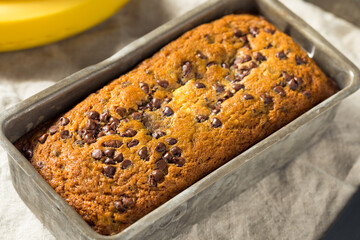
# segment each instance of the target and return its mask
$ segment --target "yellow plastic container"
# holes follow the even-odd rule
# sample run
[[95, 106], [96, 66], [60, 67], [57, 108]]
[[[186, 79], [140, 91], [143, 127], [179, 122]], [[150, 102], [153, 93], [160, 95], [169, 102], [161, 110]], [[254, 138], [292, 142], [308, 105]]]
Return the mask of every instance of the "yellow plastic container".
[[57, 41], [73, 35], [85, 30], [97, 24], [111, 16], [129, 0], [0, 0], [0, 52], [16, 50], [34, 47]]

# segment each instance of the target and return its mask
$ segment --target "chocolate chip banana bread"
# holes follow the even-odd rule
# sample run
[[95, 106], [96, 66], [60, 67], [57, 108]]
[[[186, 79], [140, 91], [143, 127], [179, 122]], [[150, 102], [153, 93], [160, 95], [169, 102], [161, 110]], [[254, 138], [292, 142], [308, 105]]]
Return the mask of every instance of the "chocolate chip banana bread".
[[113, 81], [52, 122], [39, 127], [17, 141], [16, 145], [44, 178], [97, 232], [107, 235], [116, 234], [200, 179], [337, 91], [336, 86], [292, 39], [261, 18], [250, 15], [229, 15], [210, 23], [202, 25], [186, 33], [166, 46], [152, 57], [142, 62], [133, 70]]

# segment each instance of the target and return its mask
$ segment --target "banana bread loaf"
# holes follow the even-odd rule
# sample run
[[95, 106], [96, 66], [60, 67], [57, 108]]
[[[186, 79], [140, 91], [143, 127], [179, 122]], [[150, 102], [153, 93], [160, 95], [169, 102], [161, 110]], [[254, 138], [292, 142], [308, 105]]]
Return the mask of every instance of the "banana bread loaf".
[[17, 141], [16, 146], [29, 160], [41, 175], [97, 232], [107, 235], [116, 234], [200, 179], [337, 91], [337, 87], [292, 39], [262, 18], [250, 15], [228, 15], [216, 21], [199, 26], [170, 43], [152, 57], [144, 61], [133, 70], [113, 81], [52, 122], [42, 125]]

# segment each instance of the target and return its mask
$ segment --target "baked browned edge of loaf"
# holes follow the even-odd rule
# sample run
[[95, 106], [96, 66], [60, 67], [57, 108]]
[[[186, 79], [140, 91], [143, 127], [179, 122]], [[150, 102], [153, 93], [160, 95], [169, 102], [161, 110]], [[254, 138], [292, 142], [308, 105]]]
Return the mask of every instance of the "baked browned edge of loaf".
[[118, 233], [195, 182], [336, 92], [337, 87], [293, 40], [262, 18], [250, 15], [228, 15], [216, 21], [199, 26], [170, 43], [153, 56], [139, 64], [136, 68], [107, 85], [52, 122], [39, 127], [16, 142], [16, 146], [29, 160], [41, 175], [94, 229], [101, 234], [110, 235]]

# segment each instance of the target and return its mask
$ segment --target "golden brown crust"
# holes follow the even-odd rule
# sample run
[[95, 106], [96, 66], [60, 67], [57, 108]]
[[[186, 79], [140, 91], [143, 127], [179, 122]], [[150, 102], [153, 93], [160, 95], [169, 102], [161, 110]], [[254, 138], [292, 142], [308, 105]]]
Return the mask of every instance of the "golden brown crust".
[[[139, 65], [135, 69], [115, 80], [80, 103], [53, 123], [58, 129], [45, 126], [20, 139], [15, 145], [30, 158], [32, 163], [47, 182], [99, 233], [109, 235], [117, 233], [180, 192], [198, 180], [337, 91], [319, 68], [292, 39], [261, 18], [249, 15], [230, 15], [210, 23], [202, 25], [188, 32]], [[91, 110], [101, 114], [108, 111], [113, 120], [103, 114], [101, 118]], [[117, 158], [121, 152], [123, 159]], [[163, 157], [166, 161], [158, 162]], [[107, 150], [114, 149], [115, 153]]]

